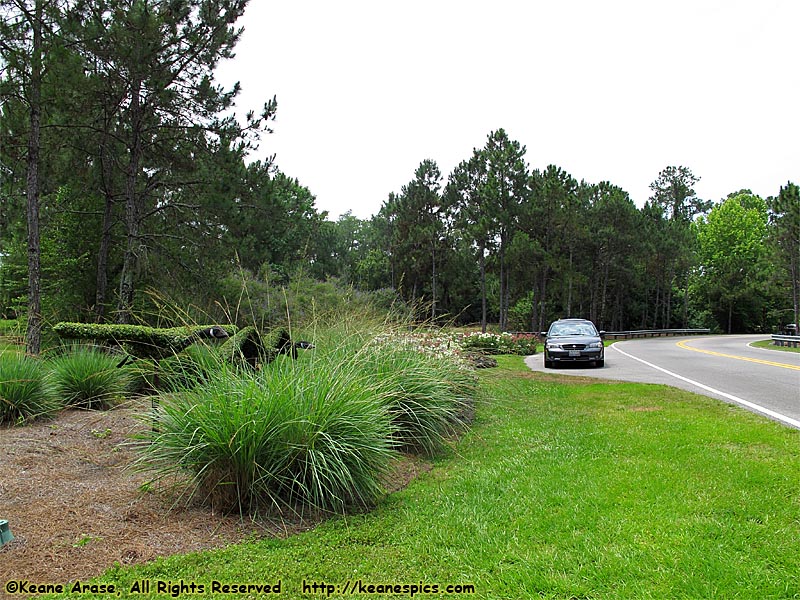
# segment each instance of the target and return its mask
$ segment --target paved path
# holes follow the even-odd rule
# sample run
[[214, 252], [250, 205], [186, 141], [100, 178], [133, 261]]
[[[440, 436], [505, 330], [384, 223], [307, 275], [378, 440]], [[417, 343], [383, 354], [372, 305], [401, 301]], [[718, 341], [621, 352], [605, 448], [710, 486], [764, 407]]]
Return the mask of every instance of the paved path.
[[567, 366], [554, 370], [543, 368], [543, 358], [541, 354], [526, 358], [526, 362], [532, 370], [628, 381], [664, 384], [677, 387], [739, 405], [800, 429], [800, 353], [784, 352], [752, 347], [751, 342], [766, 339], [763, 335], [733, 335], [729, 336], [701, 336], [677, 338], [657, 338], [619, 341], [606, 349], [606, 367], [600, 368]]

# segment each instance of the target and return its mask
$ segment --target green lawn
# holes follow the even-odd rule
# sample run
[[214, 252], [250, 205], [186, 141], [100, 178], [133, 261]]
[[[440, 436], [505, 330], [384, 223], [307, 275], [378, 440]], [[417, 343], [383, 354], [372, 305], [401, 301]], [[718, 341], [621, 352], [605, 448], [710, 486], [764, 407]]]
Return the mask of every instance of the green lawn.
[[[451, 453], [404, 490], [389, 497], [370, 513], [334, 519], [310, 531], [287, 539], [254, 541], [217, 551], [167, 558], [147, 565], [109, 570], [101, 580], [120, 584], [124, 597], [137, 580], [238, 583], [281, 582], [282, 598], [326, 597], [303, 584], [337, 585], [336, 594], [356, 584], [474, 584], [475, 594], [418, 594], [414, 597], [507, 598], [800, 598], [800, 432], [727, 405], [679, 390], [653, 385], [563, 380], [556, 375], [536, 375], [525, 368], [521, 357], [500, 356], [500, 367], [480, 372], [486, 395], [473, 428]], [[402, 593], [355, 596], [364, 598], [411, 597]]]

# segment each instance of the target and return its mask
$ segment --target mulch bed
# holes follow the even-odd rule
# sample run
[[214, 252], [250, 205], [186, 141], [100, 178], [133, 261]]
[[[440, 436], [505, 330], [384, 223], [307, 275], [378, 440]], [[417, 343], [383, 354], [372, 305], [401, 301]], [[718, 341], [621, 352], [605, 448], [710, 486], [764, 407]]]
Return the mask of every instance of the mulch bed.
[[[290, 515], [255, 520], [237, 515], [216, 514], [208, 507], [176, 505], [174, 497], [146, 486], [148, 475], [129, 468], [137, 455], [130, 438], [150, 424], [137, 417], [149, 404], [149, 399], [143, 398], [107, 411], [66, 410], [53, 419], [19, 427], [0, 427], [0, 519], [7, 520], [15, 539], [0, 549], [0, 596], [4, 581], [17, 579], [46, 583], [66, 583], [99, 575], [114, 564], [127, 565], [146, 562], [159, 557], [221, 547], [253, 537], [283, 537], [313, 527], [320, 519], [303, 519]], [[399, 461], [387, 489], [391, 492], [403, 487], [420, 472], [431, 467], [419, 459], [405, 458]]]

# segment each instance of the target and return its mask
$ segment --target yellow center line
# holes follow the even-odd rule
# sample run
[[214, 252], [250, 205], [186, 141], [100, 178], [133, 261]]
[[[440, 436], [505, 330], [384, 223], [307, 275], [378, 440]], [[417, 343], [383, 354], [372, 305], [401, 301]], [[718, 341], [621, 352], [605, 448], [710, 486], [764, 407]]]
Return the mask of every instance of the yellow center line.
[[728, 354], [707, 350], [695, 348], [687, 344], [688, 340], [684, 340], [676, 343], [676, 345], [684, 349], [715, 356], [723, 357], [746, 361], [756, 363], [763, 364], [800, 371], [800, 366], [753, 358]]

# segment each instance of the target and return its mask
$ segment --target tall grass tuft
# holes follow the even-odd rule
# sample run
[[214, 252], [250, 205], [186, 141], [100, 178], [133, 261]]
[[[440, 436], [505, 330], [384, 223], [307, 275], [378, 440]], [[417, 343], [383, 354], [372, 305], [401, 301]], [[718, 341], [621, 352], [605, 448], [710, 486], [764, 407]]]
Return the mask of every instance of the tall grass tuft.
[[309, 329], [294, 337], [312, 341], [316, 349], [300, 352], [297, 360], [281, 355], [258, 371], [236, 368], [209, 354], [200, 361], [199, 377], [194, 377], [196, 361], [192, 357], [159, 400], [155, 414], [148, 417], [158, 424], [144, 436], [138, 467], [151, 472], [155, 480], [174, 481], [185, 500], [198, 499], [221, 510], [252, 513], [267, 509], [302, 511], [308, 509], [343, 512], [353, 505], [369, 505], [379, 498], [398, 450], [434, 455], [447, 447], [453, 436], [467, 422], [477, 390], [475, 375], [453, 356], [425, 354], [385, 322], [374, 322], [360, 314], [358, 319], [342, 319], [335, 325]]
[[384, 404], [352, 375], [339, 369], [315, 372], [308, 368], [309, 363], [296, 363], [283, 356], [260, 372], [238, 372], [224, 365], [202, 385], [189, 388], [162, 398], [158, 411], [158, 429], [147, 434], [139, 466], [153, 471], [157, 480], [184, 472], [190, 475], [189, 493], [211, 503], [222, 510], [252, 512], [267, 508], [302, 510], [308, 507], [343, 512], [349, 504], [371, 504], [382, 492], [382, 481], [394, 454], [391, 438], [391, 424]]
[[62, 407], [49, 384], [44, 365], [37, 359], [17, 353], [5, 353], [0, 355], [0, 423], [23, 423], [39, 418], [49, 416]]
[[444, 450], [452, 438], [471, 418], [478, 390], [477, 381], [473, 371], [456, 355], [438, 352], [430, 353], [422, 341], [416, 346], [407, 334], [384, 323], [380, 326], [353, 331], [344, 326], [325, 333], [326, 340], [318, 344], [313, 366], [317, 371], [335, 369], [339, 365], [349, 365], [353, 376], [357, 377], [385, 404], [393, 423], [393, 437], [400, 450], [432, 456]]
[[218, 348], [205, 343], [195, 343], [176, 355], [160, 361], [158, 365], [159, 383], [158, 388], [162, 390], [175, 391], [206, 384], [210, 379], [222, 366]]
[[472, 373], [455, 360], [431, 356], [406, 347], [395, 347], [389, 342], [383, 342], [379, 345], [368, 348], [361, 364], [365, 377], [373, 382], [373, 387], [386, 404], [395, 426], [394, 437], [404, 450], [432, 456], [443, 451], [454, 435], [464, 427], [470, 418], [477, 389], [477, 383]]
[[91, 409], [101, 409], [110, 407], [131, 389], [132, 381], [132, 371], [128, 368], [118, 368], [119, 357], [111, 355], [99, 349], [88, 346], [75, 346], [50, 361], [52, 386], [54, 391], [65, 405], [78, 408]]

